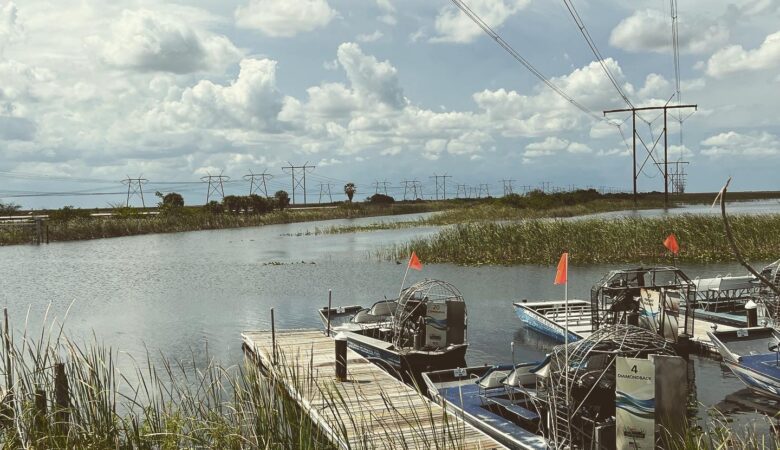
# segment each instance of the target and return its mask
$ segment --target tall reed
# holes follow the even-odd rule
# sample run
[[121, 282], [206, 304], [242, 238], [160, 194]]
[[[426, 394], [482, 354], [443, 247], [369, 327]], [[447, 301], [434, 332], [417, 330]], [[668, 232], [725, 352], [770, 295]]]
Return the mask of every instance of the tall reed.
[[[527, 220], [514, 223], [474, 223], [445, 228], [433, 237], [416, 240], [380, 251], [379, 256], [388, 259], [404, 259], [413, 249], [421, 259], [431, 262], [476, 265], [553, 264], [558, 261], [562, 251], [568, 250], [576, 264], [617, 263], [670, 263], [672, 258], [661, 244], [670, 233], [675, 233], [681, 248], [677, 261], [694, 262], [733, 261], [733, 254], [726, 241], [721, 220], [718, 216], [692, 215], [681, 215], [656, 218], [589, 219], [569, 221], [559, 220]], [[739, 215], [731, 218], [735, 236], [745, 257], [752, 260], [765, 260], [777, 258], [780, 253], [780, 215]]]

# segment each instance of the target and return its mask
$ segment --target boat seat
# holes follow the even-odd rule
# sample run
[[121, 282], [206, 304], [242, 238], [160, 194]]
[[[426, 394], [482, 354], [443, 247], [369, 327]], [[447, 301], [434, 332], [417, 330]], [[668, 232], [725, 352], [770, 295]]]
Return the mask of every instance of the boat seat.
[[504, 385], [503, 382], [508, 376], [508, 371], [500, 371], [494, 370], [482, 377], [478, 380], [477, 385], [482, 389], [491, 389], [505, 386]]
[[381, 301], [376, 303], [371, 307], [370, 314], [377, 316], [386, 316], [391, 315], [396, 309], [397, 303], [394, 301]]
[[536, 412], [529, 410], [506, 399], [498, 398], [488, 398], [487, 400], [490, 402], [498, 405], [522, 419], [531, 422], [535, 421], [540, 419], [540, 417]]
[[363, 309], [356, 314], [352, 320], [352, 322], [357, 323], [375, 323], [380, 321], [383, 318], [370, 313], [368, 309]]

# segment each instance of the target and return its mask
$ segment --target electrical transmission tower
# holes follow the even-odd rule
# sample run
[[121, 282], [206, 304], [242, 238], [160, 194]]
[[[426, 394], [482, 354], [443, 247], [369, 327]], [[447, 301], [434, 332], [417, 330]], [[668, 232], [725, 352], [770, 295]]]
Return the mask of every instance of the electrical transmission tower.
[[[468, 198], [468, 188], [466, 184], [457, 184], [456, 187], [457, 189], [456, 198]], [[461, 195], [462, 192], [462, 197]]]
[[507, 179], [502, 179], [504, 191], [504, 196], [507, 196], [513, 194], [513, 188], [512, 183], [517, 180]]
[[[668, 205], [668, 190], [669, 186], [668, 159], [668, 139], [667, 116], [669, 109], [683, 109], [692, 108], [697, 111], [697, 104], [681, 105], [675, 105], [669, 106], [668, 104], [663, 106], [619, 109], [615, 110], [608, 110], [603, 112], [604, 116], [612, 113], [631, 112], [632, 116], [632, 126], [633, 134], [632, 138], [633, 160], [632, 166], [633, 178], [633, 193], [634, 203], [637, 203], [637, 179], [639, 174], [641, 174], [648, 160], [652, 159], [658, 169], [664, 177], [664, 199], [665, 205]], [[657, 160], [654, 155], [654, 151], [661, 137], [661, 134], [651, 148], [648, 146], [637, 133], [636, 124], [637, 111], [649, 111], [651, 110], [663, 110], [663, 128], [662, 135], [664, 139], [664, 157], [662, 163]], [[637, 172], [637, 137], [647, 152], [647, 156]]]
[[478, 198], [478, 188], [476, 187], [469, 187], [469, 193], [468, 198]]
[[684, 165], [690, 163], [686, 161], [679, 160], [674, 163], [675, 167], [674, 171], [670, 175], [670, 180], [672, 192], [676, 194], [681, 194], [685, 192], [687, 179], [687, 174]]
[[446, 179], [453, 177], [445, 174], [443, 175], [438, 175], [434, 173], [434, 175], [428, 178], [435, 179], [435, 199], [439, 201], [439, 194], [441, 188], [442, 195], [444, 200], [446, 200]]
[[541, 192], [546, 193], [550, 190], [551, 185], [551, 182], [547, 181], [543, 181], [541, 182], [540, 183]]
[[243, 179], [249, 181], [250, 180], [249, 195], [255, 195], [258, 191], [262, 192], [263, 196], [267, 198], [269, 197], [266, 182], [274, 178], [272, 175], [268, 174], [264, 171], [260, 174], [254, 174], [250, 169], [250, 174], [244, 176]]
[[216, 197], [217, 195], [224, 200], [224, 182], [229, 180], [231, 178], [222, 174], [215, 176], [208, 174], [207, 176], [201, 177], [201, 181], [208, 182], [206, 201], [207, 205], [212, 198], [212, 194]]
[[136, 196], [136, 195], [140, 197], [142, 205], [145, 209], [145, 204], [143, 191], [142, 186], [148, 182], [148, 179], [140, 178], [131, 178], [129, 177], [121, 181], [124, 184], [128, 186], [126, 202], [126, 207], [129, 207], [131, 197]]
[[329, 200], [329, 203], [333, 203], [331, 188], [335, 186], [334, 184], [330, 183], [320, 183], [320, 185], [319, 203], [322, 203], [322, 199], [324, 195], [328, 195], [327, 196]]
[[489, 185], [484, 183], [479, 185], [479, 192], [478, 197], [481, 198], [484, 191], [486, 197], [490, 197], [489, 189]]
[[404, 200], [407, 200], [409, 192], [412, 194], [412, 200], [421, 199], [423, 194], [422, 189], [421, 183], [417, 180], [403, 180], [402, 182], [404, 185]]
[[386, 180], [381, 182], [377, 180], [372, 184], [375, 188], [375, 194], [379, 194], [381, 190], [382, 191], [384, 192], [384, 195], [388, 195], [388, 187], [391, 183]]
[[292, 197], [292, 203], [295, 204], [296, 192], [296, 187], [300, 187], [303, 191], [303, 203], [307, 204], [306, 181], [306, 172], [313, 170], [316, 166], [312, 165], [308, 165], [308, 161], [301, 166], [296, 166], [289, 162], [288, 161], [289, 166], [282, 167], [282, 171], [288, 171], [291, 175]]

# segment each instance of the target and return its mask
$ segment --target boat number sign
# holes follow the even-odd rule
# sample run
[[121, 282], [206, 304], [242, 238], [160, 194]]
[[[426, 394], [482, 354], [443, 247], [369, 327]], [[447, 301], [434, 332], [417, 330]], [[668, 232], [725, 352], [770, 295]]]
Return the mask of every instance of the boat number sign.
[[653, 361], [645, 359], [618, 357], [616, 361], [616, 449], [655, 449], [655, 366]]

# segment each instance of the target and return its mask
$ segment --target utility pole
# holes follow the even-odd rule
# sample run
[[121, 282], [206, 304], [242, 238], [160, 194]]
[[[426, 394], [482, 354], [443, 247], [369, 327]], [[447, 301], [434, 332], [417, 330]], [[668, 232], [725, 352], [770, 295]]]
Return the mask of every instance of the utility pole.
[[222, 174], [215, 176], [208, 174], [207, 176], [201, 177], [201, 181], [208, 182], [206, 201], [207, 205], [212, 197], [212, 192], [215, 196], [218, 195], [224, 200], [224, 187], [223, 183], [231, 178]]
[[412, 187], [414, 194], [414, 199], [420, 199], [424, 200], [424, 194], [423, 194], [421, 182], [416, 179], [412, 181]]
[[441, 187], [441, 191], [443, 195], [443, 199], [446, 200], [446, 178], [451, 178], [453, 177], [445, 174], [443, 175], [439, 175], [435, 174], [428, 178], [435, 179], [435, 200], [439, 200], [440, 185]]
[[250, 174], [244, 176], [243, 179], [249, 181], [250, 181], [249, 194], [250, 196], [255, 194], [259, 191], [263, 192], [264, 197], [268, 198], [267, 186], [266, 182], [271, 180], [274, 176], [267, 174], [265, 170], [260, 174], [255, 174], [250, 170]]
[[504, 191], [504, 196], [506, 196], [510, 195], [514, 193], [512, 183], [517, 180], [509, 179], [502, 179]]
[[540, 183], [541, 189], [541, 190], [543, 193], [547, 193], [550, 189], [551, 185], [551, 182], [547, 181], [543, 181]]
[[308, 165], [308, 161], [301, 166], [296, 166], [288, 161], [289, 166], [282, 167], [282, 171], [288, 171], [291, 175], [292, 197], [292, 204], [296, 203], [295, 197], [296, 187], [300, 187], [303, 191], [303, 203], [307, 204], [306, 179], [306, 172], [312, 170], [317, 166], [312, 165]]
[[484, 183], [479, 185], [479, 195], [478, 193], [479, 198], [482, 198], [483, 191], [485, 193], [486, 197], [490, 197], [489, 189], [489, 185]]
[[384, 193], [384, 195], [388, 195], [388, 186], [391, 184], [386, 180], [381, 182], [377, 180], [372, 184], [375, 188], [375, 194], [379, 194], [381, 189]]
[[322, 203], [322, 199], [323, 195], [327, 195], [330, 203], [334, 203], [333, 202], [331, 191], [331, 188], [336, 185], [329, 183], [320, 183], [320, 185], [319, 203]]
[[[668, 163], [668, 139], [667, 114], [669, 109], [683, 109], [692, 108], [697, 111], [697, 104], [681, 105], [675, 105], [669, 106], [668, 104], [663, 106], [619, 109], [613, 110], [607, 110], [603, 112], [604, 116], [608, 114], [626, 112], [631, 112], [632, 116], [632, 133], [633, 187], [633, 195], [634, 203], [637, 204], [637, 179], [648, 159], [652, 159], [657, 166], [663, 165], [661, 172], [664, 176], [664, 203], [668, 207], [668, 188], [669, 184]], [[641, 138], [639, 138], [646, 150], [648, 154], [638, 172], [636, 161], [637, 157], [636, 144], [637, 137], [636, 122], [637, 111], [650, 111], [652, 110], [663, 110], [663, 115], [664, 121], [663, 126], [664, 148], [664, 158], [663, 163], [659, 163], [653, 156], [653, 152], [658, 141], [650, 149]]]
[[128, 186], [126, 202], [126, 207], [129, 207], [131, 197], [137, 195], [141, 198], [142, 205], [145, 209], [145, 204], [143, 191], [142, 186], [148, 182], [148, 179], [142, 178], [130, 178], [129, 175], [127, 179], [121, 180], [122, 184], [126, 184]]

